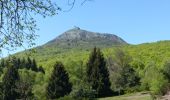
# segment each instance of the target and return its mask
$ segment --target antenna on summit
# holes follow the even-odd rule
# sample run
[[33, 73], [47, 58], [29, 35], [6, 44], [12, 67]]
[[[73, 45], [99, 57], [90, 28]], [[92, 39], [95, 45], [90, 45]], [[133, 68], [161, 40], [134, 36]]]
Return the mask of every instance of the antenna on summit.
[[80, 30], [80, 28], [76, 26], [73, 27], [77, 30]]

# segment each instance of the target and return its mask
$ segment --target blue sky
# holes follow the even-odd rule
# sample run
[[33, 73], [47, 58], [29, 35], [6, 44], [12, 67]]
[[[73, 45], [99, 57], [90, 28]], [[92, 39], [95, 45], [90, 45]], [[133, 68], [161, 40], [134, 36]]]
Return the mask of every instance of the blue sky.
[[[45, 19], [38, 17], [38, 23], [37, 23], [40, 30], [38, 33], [40, 36], [37, 40], [37, 45], [40, 45], [54, 38], [63, 32], [75, 26], [77, 26], [83, 29], [84, 29], [97, 32], [105, 32], [112, 33], [121, 37], [126, 41], [129, 43], [134, 44], [138, 44], [146, 42], [150, 42], [162, 40], [169, 40], [170, 38], [170, 0], [94, 0], [90, 2], [86, 2], [82, 7], [79, 2], [77, 2], [74, 8], [69, 12], [59, 12], [59, 14], [53, 17], [49, 17]], [[66, 2], [59, 2], [63, 5], [60, 6], [64, 9], [67, 9], [68, 7]], [[65, 1], [67, 0], [62, 0]]]
[[[170, 0], [95, 0], [88, 2], [86, 2], [82, 7], [81, 3], [81, 0], [77, 0], [76, 4], [72, 10], [68, 12], [59, 12], [59, 14], [55, 16], [46, 18], [45, 19], [39, 16], [36, 16], [38, 28], [40, 29], [37, 33], [39, 36], [36, 41], [36, 45], [41, 45], [45, 43], [59, 35], [65, 31], [74, 27], [75, 26], [77, 26], [83, 29], [96, 32], [103, 32], [112, 33], [119, 36], [129, 43], [134, 44], [138, 44], [148, 42], [152, 42], [162, 40], [170, 40]], [[59, 6], [61, 6], [63, 10], [70, 8], [67, 4], [67, 0], [62, 0], [64, 1], [58, 1]], [[55, 1], [57, 0], [52, 0]]]

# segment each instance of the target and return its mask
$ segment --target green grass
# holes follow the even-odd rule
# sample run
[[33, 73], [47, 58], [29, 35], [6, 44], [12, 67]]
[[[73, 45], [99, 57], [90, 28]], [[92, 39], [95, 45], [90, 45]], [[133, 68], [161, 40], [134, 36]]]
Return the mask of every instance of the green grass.
[[151, 96], [149, 94], [135, 93], [136, 94], [131, 94], [119, 96], [109, 97], [101, 98], [98, 100], [152, 100]]

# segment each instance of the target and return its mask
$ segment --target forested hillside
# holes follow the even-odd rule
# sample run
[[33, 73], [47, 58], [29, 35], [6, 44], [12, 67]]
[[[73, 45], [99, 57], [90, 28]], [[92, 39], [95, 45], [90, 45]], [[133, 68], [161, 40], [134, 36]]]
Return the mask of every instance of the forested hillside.
[[[15, 98], [27, 98], [31, 99], [35, 98], [39, 100], [46, 99], [51, 99], [60, 98], [61, 100], [66, 99], [75, 99], [79, 98], [80, 100], [84, 98], [97, 98], [109, 96], [113, 96], [130, 93], [144, 91], [149, 91], [153, 97], [158, 97], [165, 94], [169, 90], [170, 76], [170, 41], [162, 41], [151, 43], [147, 43], [136, 45], [128, 44], [118, 37], [113, 35], [110, 36], [116, 37], [113, 42], [112, 38], [96, 33], [94, 33], [92, 37], [97, 35], [101, 36], [99, 40], [89, 41], [90, 36], [83, 33], [88, 38], [84, 40], [76, 38], [76, 42], [74, 41], [70, 42], [69, 38], [74, 40], [77, 35], [73, 35], [74, 39], [66, 37], [68, 35], [60, 36], [60, 38], [55, 39], [51, 41], [44, 45], [22, 52], [17, 53], [6, 58], [1, 60], [0, 66], [1, 78], [1, 89], [4, 91], [0, 94], [3, 98], [7, 98], [12, 95]], [[68, 30], [70, 36], [74, 30], [79, 32], [78, 37], [83, 31], [79, 29]], [[110, 41], [115, 43], [118, 39], [120, 45], [116, 44], [107, 43]], [[8, 92], [8, 88], [11, 89], [12, 93]], [[13, 93], [19, 93], [19, 95], [13, 95]], [[10, 78], [10, 74], [12, 77], [13, 75], [17, 77]], [[16, 91], [11, 87], [12, 86], [18, 90]], [[104, 39], [102, 41], [98, 42], [100, 39]], [[65, 38], [69, 39], [65, 42]], [[108, 37], [110, 39], [108, 42]], [[89, 43], [92, 41], [91, 45]]]

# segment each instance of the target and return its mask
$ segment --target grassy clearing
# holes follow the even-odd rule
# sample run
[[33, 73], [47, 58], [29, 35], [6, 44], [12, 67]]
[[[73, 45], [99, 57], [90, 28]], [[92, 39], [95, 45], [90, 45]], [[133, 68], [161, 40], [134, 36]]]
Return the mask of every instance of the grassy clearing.
[[150, 94], [134, 93], [136, 94], [131, 94], [119, 96], [109, 97], [103, 98], [98, 99], [100, 100], [152, 100], [151, 96], [150, 95]]

